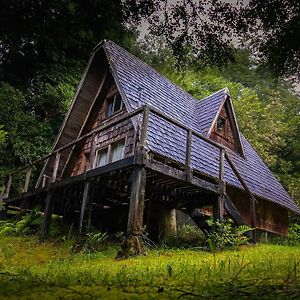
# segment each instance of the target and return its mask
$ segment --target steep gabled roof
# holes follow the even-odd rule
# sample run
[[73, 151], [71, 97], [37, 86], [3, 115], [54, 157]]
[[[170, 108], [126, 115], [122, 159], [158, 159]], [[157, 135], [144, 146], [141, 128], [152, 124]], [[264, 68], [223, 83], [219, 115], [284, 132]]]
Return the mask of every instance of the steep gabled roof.
[[[206, 135], [215, 118], [220, 107], [228, 94], [228, 90], [224, 89], [206, 98], [201, 101], [197, 100], [140, 60], [111, 41], [107, 41], [103, 45], [118, 87], [129, 106], [129, 110], [134, 110], [146, 104], [153, 106], [200, 133]], [[230, 151], [230, 156], [253, 194], [265, 199], [276, 203], [296, 213], [300, 213], [299, 209], [289, 195], [243, 136], [239, 132], [240, 142], [245, 152], [245, 158], [234, 152]], [[179, 128], [158, 117], [150, 114], [147, 142], [150, 150], [157, 153], [171, 158], [183, 163], [185, 160], [186, 134], [185, 130]], [[193, 137], [191, 166], [207, 175], [218, 177], [218, 168], [219, 150], [201, 139]], [[238, 180], [226, 162], [225, 167], [225, 178], [228, 184], [242, 189]]]

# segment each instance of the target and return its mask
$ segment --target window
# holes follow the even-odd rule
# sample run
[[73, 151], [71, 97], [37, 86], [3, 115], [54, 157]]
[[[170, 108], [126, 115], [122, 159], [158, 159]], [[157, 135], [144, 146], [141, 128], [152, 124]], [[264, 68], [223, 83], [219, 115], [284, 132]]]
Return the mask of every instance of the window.
[[222, 134], [220, 135], [225, 135], [225, 128], [226, 122], [225, 118], [224, 118], [220, 116], [219, 116], [216, 123], [216, 129], [217, 133]]
[[115, 113], [119, 111], [123, 108], [123, 102], [121, 97], [119, 93], [116, 94], [112, 96], [113, 97], [108, 98], [107, 103], [107, 117], [109, 117], [113, 115]]
[[122, 159], [124, 156], [124, 141], [121, 142], [112, 144], [111, 149], [111, 162], [113, 162]]
[[99, 167], [107, 164], [108, 163], [107, 159], [108, 157], [107, 153], [108, 155], [108, 148], [106, 148], [102, 150], [98, 150], [96, 154], [96, 158], [95, 167]]
[[114, 162], [123, 158], [124, 156], [125, 141], [123, 140], [114, 143], [103, 149], [101, 149], [96, 152], [96, 156], [95, 163], [94, 167], [100, 167], [112, 162]]

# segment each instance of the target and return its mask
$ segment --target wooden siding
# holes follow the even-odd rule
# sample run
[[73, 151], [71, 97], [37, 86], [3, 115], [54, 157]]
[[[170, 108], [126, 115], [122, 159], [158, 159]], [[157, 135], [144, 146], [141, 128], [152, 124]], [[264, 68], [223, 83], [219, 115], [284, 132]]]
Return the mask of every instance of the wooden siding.
[[219, 116], [220, 116], [225, 119], [225, 134], [223, 135], [217, 132], [217, 122], [215, 122], [211, 135], [211, 138], [216, 141], [220, 143], [233, 150], [237, 150], [237, 147], [233, 131], [232, 124], [231, 120], [230, 120], [227, 108], [224, 105], [221, 110]]
[[[95, 144], [94, 148], [96, 152], [99, 149], [104, 148], [113, 143], [121, 140], [125, 140], [124, 158], [133, 154], [135, 142], [135, 130], [132, 121], [129, 119], [106, 130], [95, 135], [94, 139]], [[70, 176], [75, 176], [80, 174], [84, 172], [89, 166], [91, 162], [90, 161], [92, 145], [92, 141], [93, 137], [89, 137], [84, 143], [79, 150], [75, 151], [71, 159], [67, 174]], [[107, 99], [113, 94], [117, 92], [116, 84], [112, 84], [106, 96], [104, 101], [99, 105], [98, 103], [99, 110], [93, 114], [92, 119], [87, 123], [92, 124], [90, 128], [84, 131], [90, 131], [97, 128], [102, 122], [106, 120], [107, 108]], [[113, 119], [126, 112], [126, 108], [124, 108], [109, 118], [109, 119]]]
[[[256, 228], [281, 235], [288, 235], [288, 211], [280, 206], [272, 202], [267, 201], [259, 198], [255, 198], [257, 199], [256, 210]], [[251, 224], [250, 206], [250, 202], [248, 197], [246, 193], [242, 191], [237, 190], [231, 187], [227, 187], [227, 193], [234, 204], [240, 213], [243, 218], [245, 223], [249, 225]]]

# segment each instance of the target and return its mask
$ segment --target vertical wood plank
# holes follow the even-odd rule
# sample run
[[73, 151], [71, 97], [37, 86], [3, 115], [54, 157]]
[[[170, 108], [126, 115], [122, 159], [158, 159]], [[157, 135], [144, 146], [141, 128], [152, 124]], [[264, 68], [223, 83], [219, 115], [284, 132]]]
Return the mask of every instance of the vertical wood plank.
[[96, 135], [95, 131], [92, 135], [91, 140], [91, 144], [90, 157], [90, 161], [88, 169], [89, 170], [94, 168], [95, 159], [96, 151]]
[[46, 184], [46, 179], [47, 177], [44, 173], [42, 176], [42, 188], [44, 188]]
[[85, 181], [84, 185], [84, 189], [83, 193], [81, 209], [80, 215], [79, 230], [79, 234], [82, 234], [84, 230], [83, 225], [84, 227], [84, 221], [87, 211], [87, 204], [89, 199], [90, 183], [89, 181]]
[[26, 193], [28, 190], [29, 185], [30, 181], [31, 174], [32, 172], [32, 168], [28, 168], [30, 169], [27, 169], [25, 179], [25, 181], [23, 189], [23, 193]]
[[49, 233], [50, 224], [52, 215], [53, 199], [53, 193], [52, 191], [48, 191], [47, 196], [46, 194], [45, 207], [44, 216], [42, 226], [42, 235], [45, 236]]
[[219, 164], [219, 194], [215, 210], [215, 219], [217, 219], [221, 222], [224, 222], [224, 205], [226, 190], [225, 190], [224, 171], [225, 151], [226, 150], [222, 148], [220, 149]]
[[137, 166], [133, 169], [132, 176], [131, 193], [128, 217], [127, 232], [129, 234], [137, 235], [141, 234], [141, 230], [143, 225], [143, 219], [144, 201], [145, 195], [146, 175], [146, 171], [144, 167]]
[[149, 119], [150, 110], [148, 106], [145, 106], [144, 110], [143, 111], [143, 120], [141, 128], [141, 132], [140, 143], [141, 147], [145, 147], [146, 145], [147, 133], [148, 129]]
[[9, 196], [11, 186], [12, 182], [12, 175], [10, 174], [8, 178], [6, 189], [6, 190], [5, 194], [3, 198], [8, 198]]
[[192, 176], [191, 167], [191, 156], [192, 138], [192, 131], [191, 129], [187, 131], [186, 146], [185, 166], [185, 171], [187, 176], [187, 180], [191, 180]]
[[51, 179], [51, 183], [54, 183], [56, 180], [58, 170], [60, 158], [60, 152], [57, 152], [55, 158], [54, 166], [53, 167], [53, 171]]
[[[249, 209], [250, 207], [251, 222], [251, 226], [252, 228], [256, 228], [256, 207], [255, 202], [256, 204], [256, 199], [254, 197], [250, 197], [250, 205]], [[253, 234], [253, 241], [256, 242], [256, 233], [254, 229]]]

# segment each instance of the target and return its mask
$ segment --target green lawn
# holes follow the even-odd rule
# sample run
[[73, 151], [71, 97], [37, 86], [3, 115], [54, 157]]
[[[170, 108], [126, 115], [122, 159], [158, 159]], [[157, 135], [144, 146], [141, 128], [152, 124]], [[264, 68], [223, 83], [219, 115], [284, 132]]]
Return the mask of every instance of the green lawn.
[[150, 250], [147, 255], [124, 260], [115, 260], [117, 249], [113, 248], [100, 253], [92, 254], [71, 254], [68, 243], [56, 245], [49, 242], [42, 244], [38, 243], [37, 238], [0, 237], [0, 299], [176, 299], [209, 299], [213, 298], [226, 299], [300, 299], [300, 247], [272, 245], [260, 245], [244, 247], [238, 251], [228, 251], [215, 254], [196, 250]]

